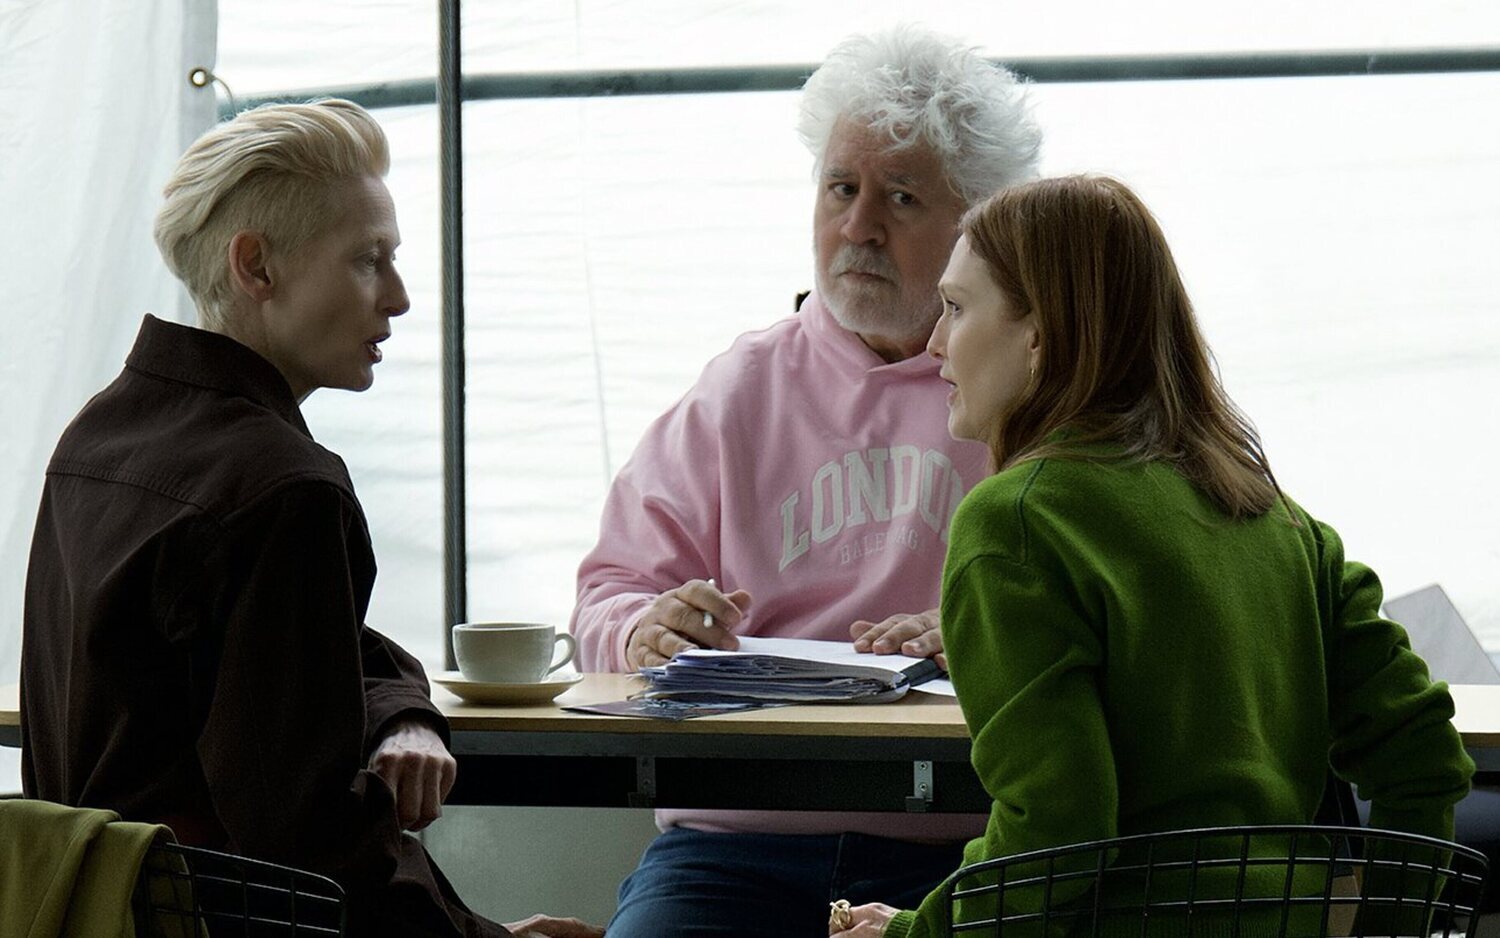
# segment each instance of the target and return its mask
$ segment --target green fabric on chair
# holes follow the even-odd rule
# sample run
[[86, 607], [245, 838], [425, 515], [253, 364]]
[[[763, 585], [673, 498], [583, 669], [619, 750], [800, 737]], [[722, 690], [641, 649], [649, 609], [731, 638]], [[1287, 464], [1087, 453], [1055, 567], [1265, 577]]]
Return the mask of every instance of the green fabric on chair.
[[131, 899], [145, 852], [159, 836], [172, 837], [163, 825], [123, 822], [114, 811], [76, 808], [35, 800], [0, 800], [0, 935], [51, 938], [62, 935], [135, 938]]

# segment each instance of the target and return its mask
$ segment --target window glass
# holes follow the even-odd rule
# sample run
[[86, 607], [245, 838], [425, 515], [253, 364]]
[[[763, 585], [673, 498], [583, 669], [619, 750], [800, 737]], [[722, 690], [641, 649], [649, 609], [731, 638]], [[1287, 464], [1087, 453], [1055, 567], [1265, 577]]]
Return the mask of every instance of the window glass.
[[[1490, 272], [1500, 249], [1500, 124], [1493, 115], [1500, 74], [1036, 85], [1046, 172], [1105, 171], [1133, 184], [1163, 221], [1231, 393], [1258, 424], [1284, 488], [1343, 534], [1351, 557], [1374, 565], [1393, 594], [1441, 581], [1488, 646], [1500, 648], [1500, 500], [1487, 497], [1497, 429], [1490, 402], [1500, 398], [1500, 322]], [[795, 293], [810, 286], [811, 159], [794, 136], [796, 94], [780, 93], [466, 103], [464, 120], [470, 617], [567, 620], [577, 562], [593, 543], [606, 486], [645, 428], [737, 334], [789, 315]], [[436, 664], [442, 617], [442, 488], [436, 114], [431, 106], [380, 111], [397, 159], [390, 178], [405, 239], [399, 262], [413, 297], [369, 394], [315, 394], [306, 407], [315, 434], [348, 462], [370, 517], [381, 571], [369, 620]], [[900, 19], [907, 5], [550, 3], [465, 4], [466, 72], [814, 61], [844, 34]], [[1228, 16], [1221, 5], [1074, 3], [999, 26], [988, 4], [932, 4], [930, 23], [1002, 55], [1078, 55], [1179, 51], [1494, 44], [1500, 36], [1500, 6], [1468, 2], [1425, 5], [1260, 3]], [[284, 5], [223, 1], [219, 72], [245, 91], [433, 74], [437, 26], [427, 5], [375, 5], [367, 28], [345, 3]]]

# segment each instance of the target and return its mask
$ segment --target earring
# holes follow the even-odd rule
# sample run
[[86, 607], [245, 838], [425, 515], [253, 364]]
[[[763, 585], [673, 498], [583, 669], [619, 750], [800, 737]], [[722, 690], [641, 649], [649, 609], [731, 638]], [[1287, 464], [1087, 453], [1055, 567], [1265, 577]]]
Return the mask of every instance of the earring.
[[1036, 372], [1036, 364], [1035, 360], [1031, 360], [1029, 367], [1029, 378], [1034, 380]]

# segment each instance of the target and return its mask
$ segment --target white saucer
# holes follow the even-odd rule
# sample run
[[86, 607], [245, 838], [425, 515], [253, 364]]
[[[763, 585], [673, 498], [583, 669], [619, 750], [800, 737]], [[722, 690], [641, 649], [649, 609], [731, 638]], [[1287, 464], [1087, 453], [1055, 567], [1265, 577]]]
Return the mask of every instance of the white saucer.
[[540, 703], [549, 701], [583, 680], [583, 676], [579, 674], [550, 676], [538, 682], [522, 683], [492, 683], [471, 681], [457, 671], [446, 671], [432, 676], [433, 682], [442, 686], [452, 693], [469, 702], [488, 704], [513, 704]]

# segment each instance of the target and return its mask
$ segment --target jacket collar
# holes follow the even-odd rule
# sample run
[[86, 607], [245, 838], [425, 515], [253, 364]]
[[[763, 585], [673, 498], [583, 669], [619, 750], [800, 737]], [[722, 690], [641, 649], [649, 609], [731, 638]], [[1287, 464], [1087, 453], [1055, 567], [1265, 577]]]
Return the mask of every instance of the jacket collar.
[[288, 383], [276, 367], [256, 352], [225, 335], [161, 320], [147, 313], [126, 363], [128, 368], [168, 380], [211, 389], [246, 398], [273, 411], [309, 438], [310, 433]]

